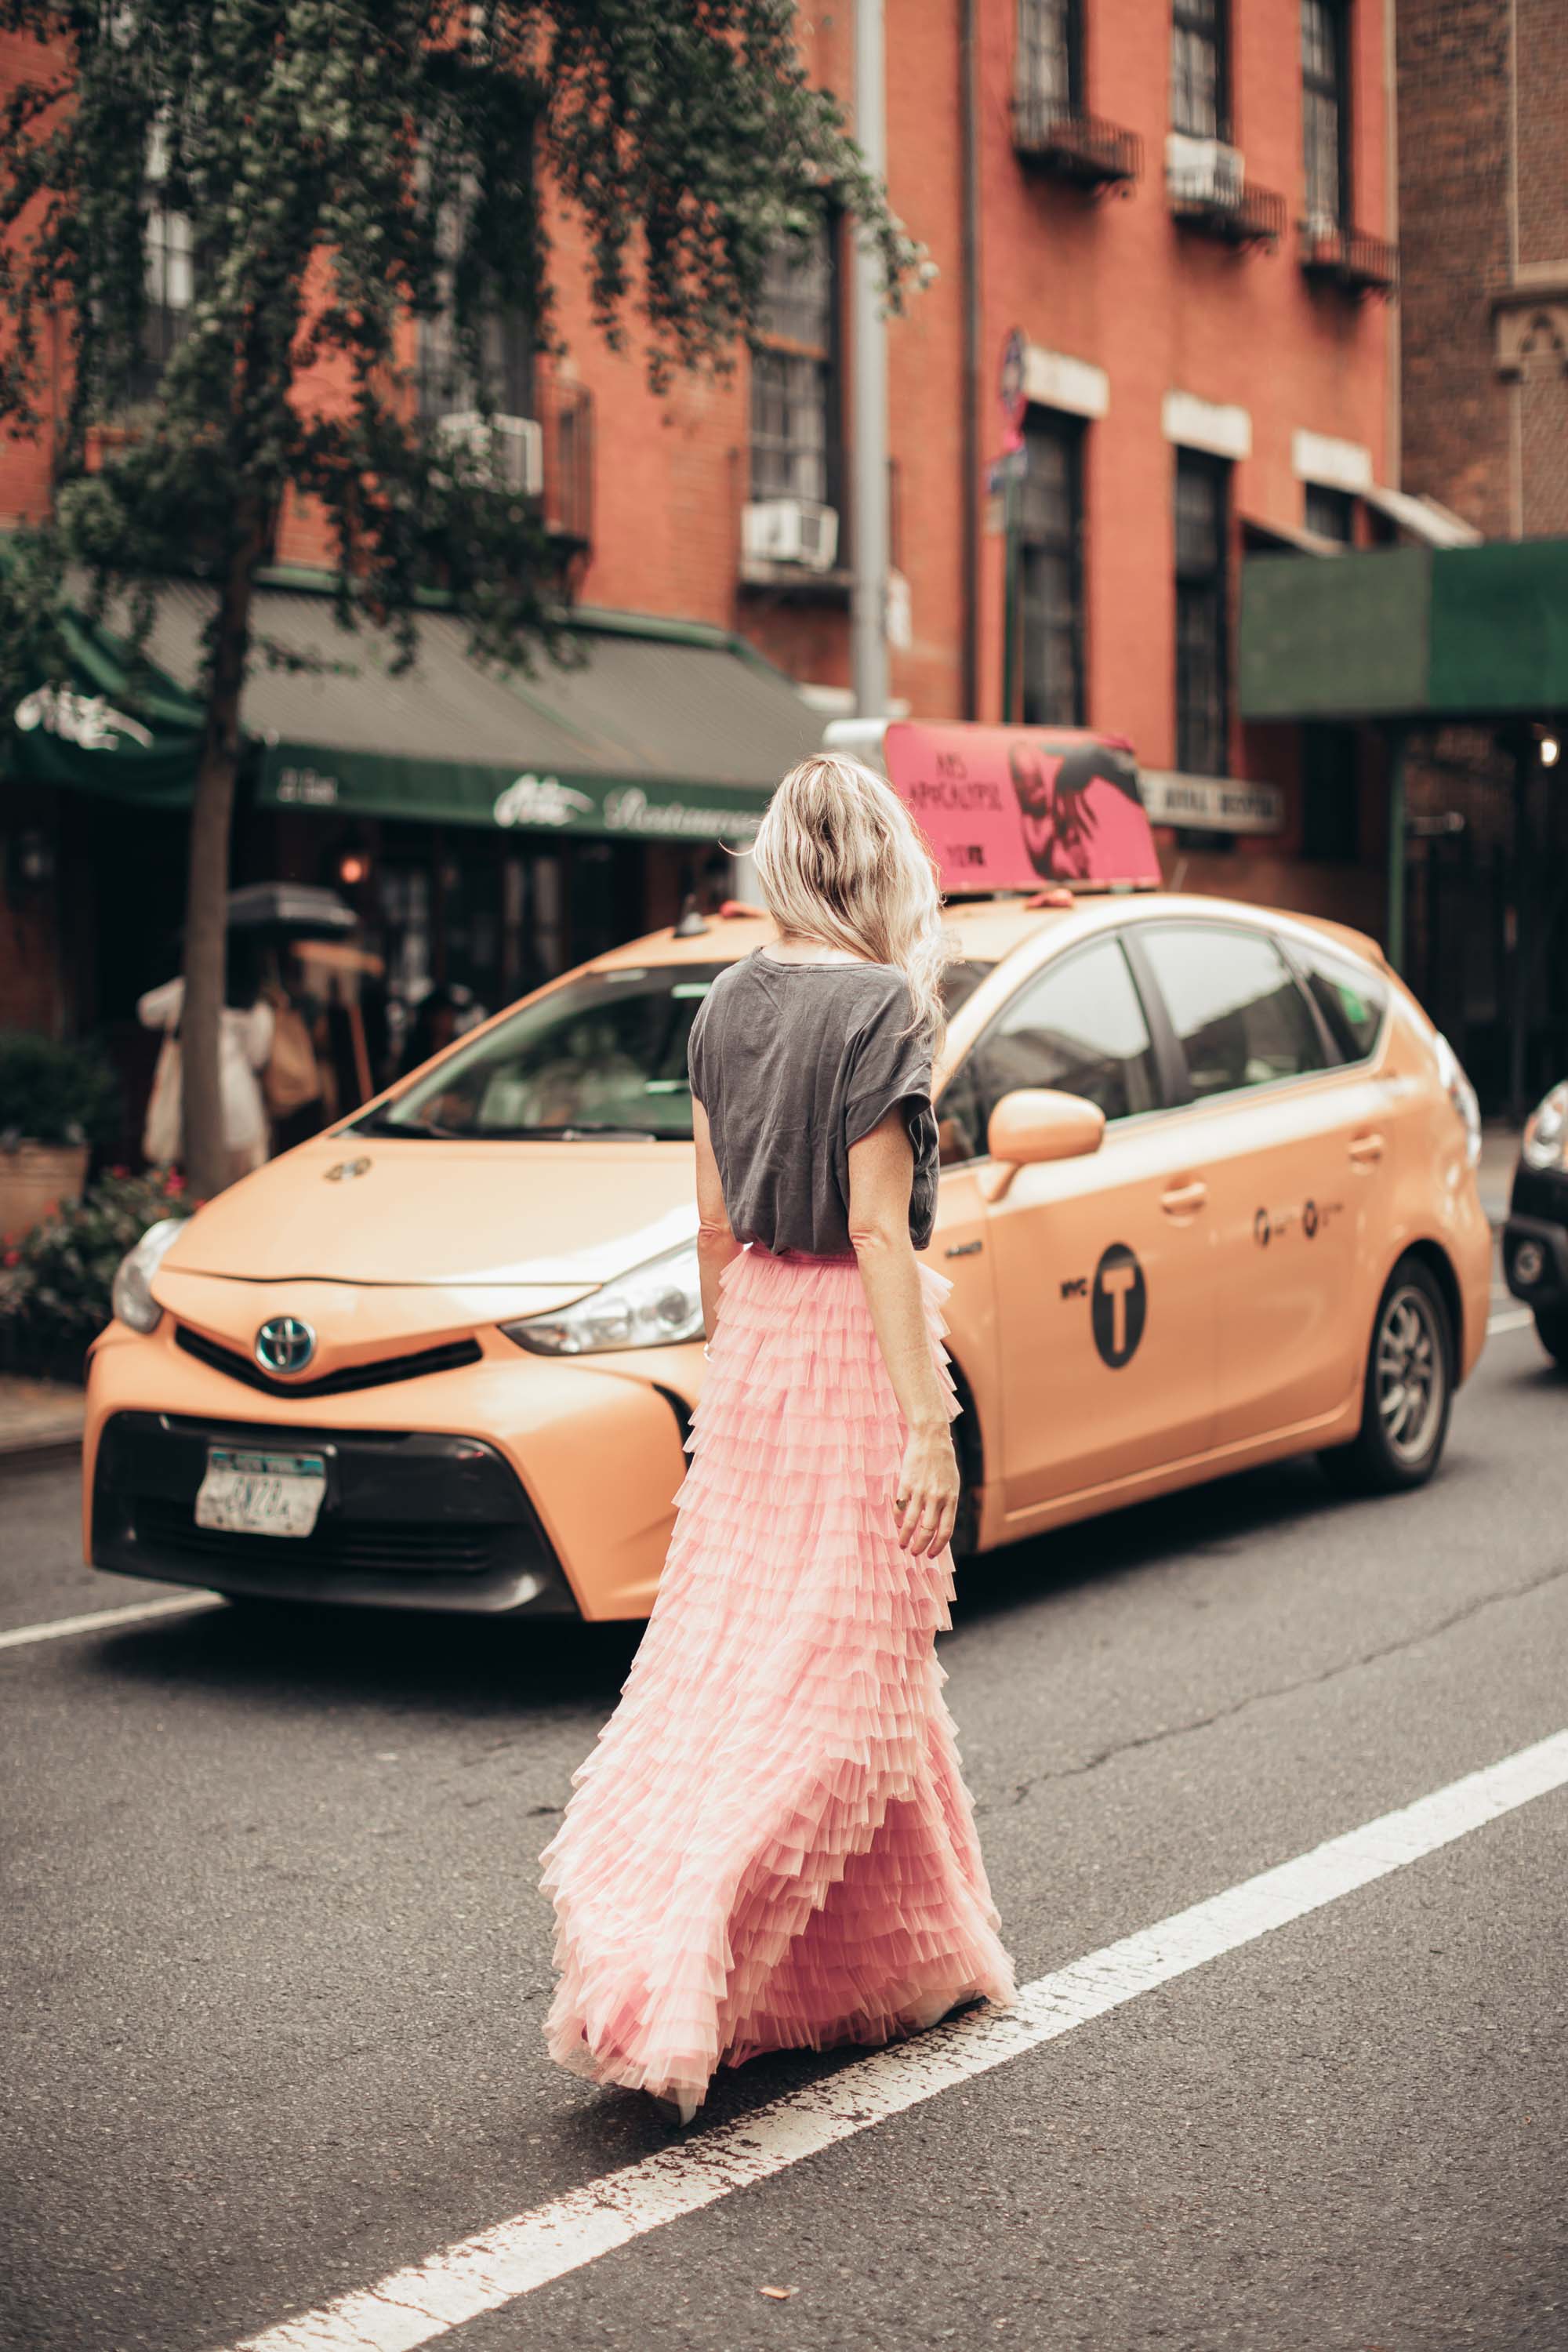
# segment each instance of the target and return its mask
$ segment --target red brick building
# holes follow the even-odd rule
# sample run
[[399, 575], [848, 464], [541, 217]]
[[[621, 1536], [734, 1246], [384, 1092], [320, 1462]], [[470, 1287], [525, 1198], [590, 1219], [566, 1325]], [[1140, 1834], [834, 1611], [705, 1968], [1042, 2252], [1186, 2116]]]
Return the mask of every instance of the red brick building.
[[[1381, 810], [1375, 743], [1336, 728], [1244, 728], [1237, 715], [1232, 653], [1240, 562], [1248, 548], [1300, 548], [1304, 557], [1429, 527], [1429, 510], [1399, 499], [1397, 312], [1386, 306], [1398, 269], [1388, 0], [887, 0], [887, 137], [892, 204], [930, 253], [935, 276], [889, 327], [894, 582], [889, 614], [894, 700], [922, 716], [1001, 716], [1006, 617], [1012, 615], [1015, 716], [1123, 731], [1143, 761], [1170, 864], [1187, 883], [1377, 920]], [[563, 358], [498, 355], [549, 514], [580, 549], [574, 573], [583, 607], [733, 633], [796, 680], [824, 717], [847, 708], [853, 463], [848, 436], [850, 224], [825, 218], [818, 250], [779, 271], [753, 346], [729, 377], [686, 378], [655, 398], [637, 351], [610, 354], [592, 330], [572, 221], [554, 226]], [[613, 848], [516, 826], [505, 846], [529, 871], [507, 885], [493, 834], [255, 806], [240, 832], [241, 864], [331, 877], [351, 847], [391, 929], [423, 864], [429, 967], [449, 959], [492, 997], [527, 971], [500, 946], [521, 908], [603, 905], [622, 927], [667, 916], [683, 888], [730, 887], [716, 842]], [[160, 334], [177, 334], [191, 268], [177, 223], [153, 215], [148, 256]], [[803, 7], [800, 38], [816, 78], [850, 91], [850, 6]], [[1009, 491], [986, 479], [1005, 436], [998, 378], [1010, 340], [1021, 374], [1027, 472]], [[47, 501], [47, 451], [0, 444], [0, 528]], [[314, 518], [299, 509], [284, 515], [276, 556], [292, 590], [325, 553]], [[547, 963], [593, 942], [593, 921], [555, 919]], [[434, 386], [441, 352], [410, 326], [409, 360]], [[89, 988], [69, 1008], [73, 1020], [107, 1009]], [[567, 859], [540, 897], [534, 860]]]
[[[1568, 10], [1560, 0], [1399, 0], [1397, 46], [1403, 268], [1402, 360], [1405, 487], [1442, 501], [1490, 540], [1568, 539]], [[1488, 1097], [1518, 1109], [1559, 1071], [1568, 1046], [1568, 1006], [1559, 979], [1562, 914], [1556, 878], [1564, 847], [1560, 764], [1541, 758], [1562, 735], [1562, 713], [1528, 720], [1432, 728], [1417, 747], [1412, 772], [1412, 975], [1443, 1023], [1469, 1053]]]

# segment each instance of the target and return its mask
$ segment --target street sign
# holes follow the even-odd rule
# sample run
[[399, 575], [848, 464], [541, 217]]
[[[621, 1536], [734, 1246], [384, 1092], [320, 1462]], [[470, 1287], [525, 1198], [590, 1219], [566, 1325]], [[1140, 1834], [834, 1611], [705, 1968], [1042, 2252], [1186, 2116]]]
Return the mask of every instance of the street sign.
[[993, 496], [1000, 494], [1009, 482], [1016, 482], [1026, 478], [1027, 470], [1027, 447], [1022, 445], [1016, 448], [1008, 450], [987, 465], [986, 484], [988, 493]]

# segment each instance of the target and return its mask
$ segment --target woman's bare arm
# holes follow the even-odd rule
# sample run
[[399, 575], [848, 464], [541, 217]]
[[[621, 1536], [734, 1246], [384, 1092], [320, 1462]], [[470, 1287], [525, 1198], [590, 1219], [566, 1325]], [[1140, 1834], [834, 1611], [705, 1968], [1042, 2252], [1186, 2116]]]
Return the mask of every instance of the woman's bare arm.
[[899, 1542], [917, 1556], [936, 1555], [951, 1540], [956, 1513], [959, 1481], [944, 1391], [933, 1356], [922, 1306], [918, 1265], [910, 1237], [909, 1216], [914, 1166], [912, 1148], [902, 1112], [895, 1106], [871, 1132], [849, 1148], [849, 1230], [878, 1340], [906, 1427], [907, 1440], [897, 1493]]
[[742, 1248], [731, 1230], [706, 1114], [701, 1103], [693, 1097], [693, 1130], [696, 1148], [696, 1185], [700, 1221], [698, 1252], [705, 1329], [710, 1340], [716, 1328], [720, 1300], [719, 1279], [725, 1266]]

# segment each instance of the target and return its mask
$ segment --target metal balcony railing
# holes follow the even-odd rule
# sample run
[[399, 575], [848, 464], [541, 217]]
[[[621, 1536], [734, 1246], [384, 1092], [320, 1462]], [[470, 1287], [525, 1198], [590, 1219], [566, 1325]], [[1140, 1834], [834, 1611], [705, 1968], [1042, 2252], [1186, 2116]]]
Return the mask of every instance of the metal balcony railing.
[[1277, 247], [1287, 227], [1288, 209], [1285, 196], [1247, 181], [1237, 190], [1216, 190], [1205, 194], [1173, 186], [1168, 193], [1169, 212], [1185, 229], [1237, 245]]
[[1345, 224], [1321, 220], [1302, 222], [1299, 226], [1300, 268], [1310, 278], [1336, 285], [1358, 297], [1372, 293], [1386, 299], [1397, 292], [1399, 282], [1399, 250], [1397, 245]]
[[1142, 147], [1138, 134], [1083, 110], [1058, 97], [1024, 87], [1015, 91], [1013, 102], [1013, 138], [1015, 150], [1024, 161], [1058, 178], [1090, 187], [1113, 187], [1126, 193], [1142, 173]]

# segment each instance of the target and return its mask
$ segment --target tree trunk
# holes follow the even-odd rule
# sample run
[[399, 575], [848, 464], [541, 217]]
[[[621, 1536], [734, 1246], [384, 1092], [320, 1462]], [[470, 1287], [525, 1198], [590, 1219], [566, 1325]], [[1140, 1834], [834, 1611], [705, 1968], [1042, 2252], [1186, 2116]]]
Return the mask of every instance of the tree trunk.
[[240, 703], [249, 638], [254, 575], [265, 538], [258, 513], [242, 530], [221, 590], [212, 658], [206, 719], [198, 765], [190, 831], [181, 1041], [185, 1173], [192, 1191], [205, 1199], [224, 1189], [232, 1173], [224, 1131], [220, 1076], [221, 1018], [226, 992], [226, 910], [233, 807], [240, 750]]

